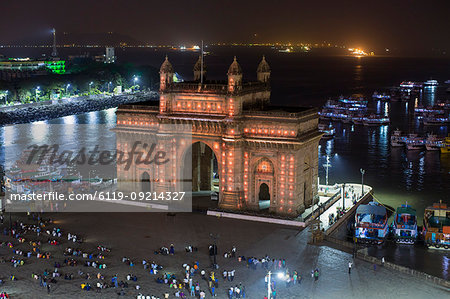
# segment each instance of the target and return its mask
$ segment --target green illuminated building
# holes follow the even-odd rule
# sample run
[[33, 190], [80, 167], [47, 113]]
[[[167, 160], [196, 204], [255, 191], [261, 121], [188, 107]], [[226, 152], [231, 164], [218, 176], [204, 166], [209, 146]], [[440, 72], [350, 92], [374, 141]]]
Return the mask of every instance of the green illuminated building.
[[53, 73], [60, 74], [64, 74], [65, 72], [65, 61], [63, 60], [56, 60], [54, 61], [44, 61], [45, 65], [46, 68], [50, 69]]

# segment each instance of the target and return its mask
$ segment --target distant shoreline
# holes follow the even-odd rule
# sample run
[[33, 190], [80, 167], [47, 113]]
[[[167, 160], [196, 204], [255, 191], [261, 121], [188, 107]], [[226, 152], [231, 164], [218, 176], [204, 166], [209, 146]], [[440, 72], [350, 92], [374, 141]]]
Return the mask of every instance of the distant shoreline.
[[94, 96], [86, 98], [69, 100], [71, 101], [64, 100], [53, 103], [49, 102], [35, 103], [18, 107], [5, 108], [8, 110], [6, 111], [0, 111], [0, 126], [3, 126], [15, 124], [20, 124], [46, 120], [83, 113], [102, 110], [117, 107], [122, 104], [141, 102], [146, 100], [157, 99], [157, 93], [153, 92], [141, 92], [104, 97], [96, 97]]

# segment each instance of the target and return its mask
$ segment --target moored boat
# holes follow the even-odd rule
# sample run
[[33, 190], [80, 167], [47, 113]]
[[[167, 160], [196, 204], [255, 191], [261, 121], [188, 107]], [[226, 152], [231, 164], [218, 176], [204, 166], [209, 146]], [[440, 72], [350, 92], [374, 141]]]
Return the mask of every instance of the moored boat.
[[363, 124], [366, 126], [375, 126], [386, 125], [390, 123], [390, 122], [389, 118], [380, 116], [370, 115], [372, 116], [366, 117], [363, 120]]
[[425, 146], [425, 145], [424, 141], [419, 139], [414, 139], [412, 140], [408, 139], [410, 140], [406, 140], [406, 146], [407, 150], [422, 150]]
[[431, 79], [426, 81], [423, 84], [423, 86], [428, 87], [438, 86], [439, 84], [437, 80]]
[[383, 93], [379, 93], [376, 91], [372, 94], [372, 98], [376, 100], [390, 100], [391, 96], [387, 94]]
[[396, 131], [395, 129], [391, 135], [390, 139], [390, 143], [392, 147], [400, 147], [404, 146], [405, 142], [404, 138], [405, 137], [401, 136], [401, 131], [397, 129]]
[[423, 226], [423, 238], [425, 243], [427, 247], [450, 249], [450, 210], [447, 206], [447, 204], [440, 203], [436, 203], [431, 206], [426, 208], [424, 213]]
[[387, 236], [388, 230], [388, 221], [387, 212], [385, 207], [375, 202], [371, 202], [365, 205], [361, 205], [357, 208], [355, 216], [355, 237], [357, 241], [362, 243], [381, 244]]
[[429, 151], [439, 151], [443, 144], [442, 139], [437, 137], [436, 135], [431, 134], [430, 133], [425, 141], [425, 143], [426, 149]]
[[324, 133], [323, 138], [333, 138], [335, 134], [335, 128], [331, 125], [327, 126], [323, 124], [319, 124], [318, 127], [319, 131], [323, 133]]
[[407, 204], [397, 208], [392, 225], [392, 230], [394, 239], [396, 243], [410, 244], [414, 244], [416, 242], [418, 234], [418, 230], [416, 214], [416, 210]]
[[450, 117], [436, 116], [432, 116], [428, 117], [424, 117], [423, 120], [423, 124], [427, 126], [434, 126], [436, 125], [441, 126], [446, 125], [450, 123]]
[[417, 134], [408, 134], [408, 136], [404, 138], [407, 150], [420, 150], [424, 148], [425, 146], [425, 142], [423, 138], [417, 136]]

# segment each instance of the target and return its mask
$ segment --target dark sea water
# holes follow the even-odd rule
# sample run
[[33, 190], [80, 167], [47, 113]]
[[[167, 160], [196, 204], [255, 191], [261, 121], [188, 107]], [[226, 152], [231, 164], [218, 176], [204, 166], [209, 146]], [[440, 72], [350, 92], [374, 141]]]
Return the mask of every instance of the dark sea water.
[[[450, 59], [431, 58], [364, 57], [360, 58], [345, 56], [321, 56], [304, 53], [282, 53], [270, 48], [247, 48], [241, 47], [219, 48], [212, 47], [205, 49], [211, 53], [205, 57], [209, 79], [225, 80], [227, 70], [235, 54], [243, 69], [245, 80], [256, 80], [256, 68], [263, 53], [272, 69], [272, 103], [279, 105], [306, 106], [321, 107], [328, 98], [343, 95], [361, 94], [369, 98], [374, 91], [384, 91], [404, 80], [425, 81], [431, 78], [438, 80], [442, 85], [432, 91], [426, 91], [417, 100], [417, 104], [430, 105], [439, 100], [450, 99], [450, 94], [444, 91], [450, 86], [443, 84], [445, 80], [450, 80]], [[384, 203], [394, 207], [407, 202], [416, 208], [420, 217], [425, 207], [440, 200], [450, 202], [450, 157], [442, 155], [438, 152], [407, 152], [403, 149], [390, 149], [389, 139], [391, 131], [398, 128], [406, 132], [415, 132], [422, 134], [433, 132], [445, 137], [450, 131], [447, 126], [424, 128], [420, 123], [408, 121], [408, 108], [406, 103], [389, 103], [371, 101], [370, 105], [373, 111], [389, 114], [391, 121], [390, 126], [374, 127], [367, 127], [333, 123], [337, 130], [336, 138], [320, 143], [319, 175], [321, 183], [325, 183], [325, 171], [323, 165], [326, 155], [330, 155], [332, 167], [329, 174], [329, 183], [354, 182], [361, 182], [360, 168], [365, 169], [364, 182], [374, 187], [375, 197]], [[198, 57], [198, 52], [177, 52], [164, 49], [139, 48], [141, 49], [115, 49], [120, 62], [154, 66], [158, 69], [167, 53], [176, 71], [187, 80], [192, 79], [192, 69]], [[111, 110], [66, 117], [49, 121], [46, 123], [104, 124], [114, 125], [115, 117]], [[0, 128], [0, 142], [5, 142], [4, 128]], [[19, 55], [34, 55], [25, 51]], [[65, 50], [75, 52], [81, 52], [86, 50]], [[74, 140], [78, 134], [73, 134]]]

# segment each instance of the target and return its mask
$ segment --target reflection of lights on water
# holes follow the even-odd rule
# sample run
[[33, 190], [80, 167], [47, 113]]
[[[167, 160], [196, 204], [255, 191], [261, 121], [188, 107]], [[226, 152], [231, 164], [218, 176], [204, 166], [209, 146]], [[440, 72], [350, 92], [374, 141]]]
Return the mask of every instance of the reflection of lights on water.
[[443, 272], [446, 273], [448, 273], [449, 269], [450, 259], [448, 257], [444, 256], [442, 264], [443, 268]]
[[351, 132], [354, 132], [354, 125], [352, 125], [351, 128]]
[[419, 161], [419, 175], [423, 175], [425, 173], [424, 169], [425, 161], [425, 156], [422, 156]]
[[75, 124], [77, 123], [76, 118], [76, 116], [74, 115], [69, 115], [71, 116], [67, 116], [62, 118], [65, 125], [66, 124]]
[[387, 102], [386, 101], [384, 108], [384, 116], [387, 116], [385, 117], [389, 116], [389, 106]]
[[93, 124], [96, 123], [97, 123], [97, 113], [99, 112], [95, 111], [90, 112], [88, 113], [88, 117], [89, 123]]
[[17, 126], [10, 125], [12, 126], [5, 126], [4, 129], [4, 139], [3, 141], [5, 146], [9, 146], [13, 144], [13, 140], [14, 142], [16, 139], [17, 129], [16, 131]]
[[31, 128], [31, 135], [34, 141], [39, 143], [44, 141], [47, 135], [48, 131], [48, 126], [45, 121], [37, 121], [39, 122], [34, 122], [30, 124]]
[[106, 123], [115, 123], [116, 121], [116, 116], [115, 111], [116, 113], [116, 108], [113, 108], [105, 110], [106, 114]]
[[331, 155], [331, 154], [333, 150], [333, 146], [334, 140], [332, 139], [330, 140], [328, 140], [326, 146], [326, 153], [327, 155]]

